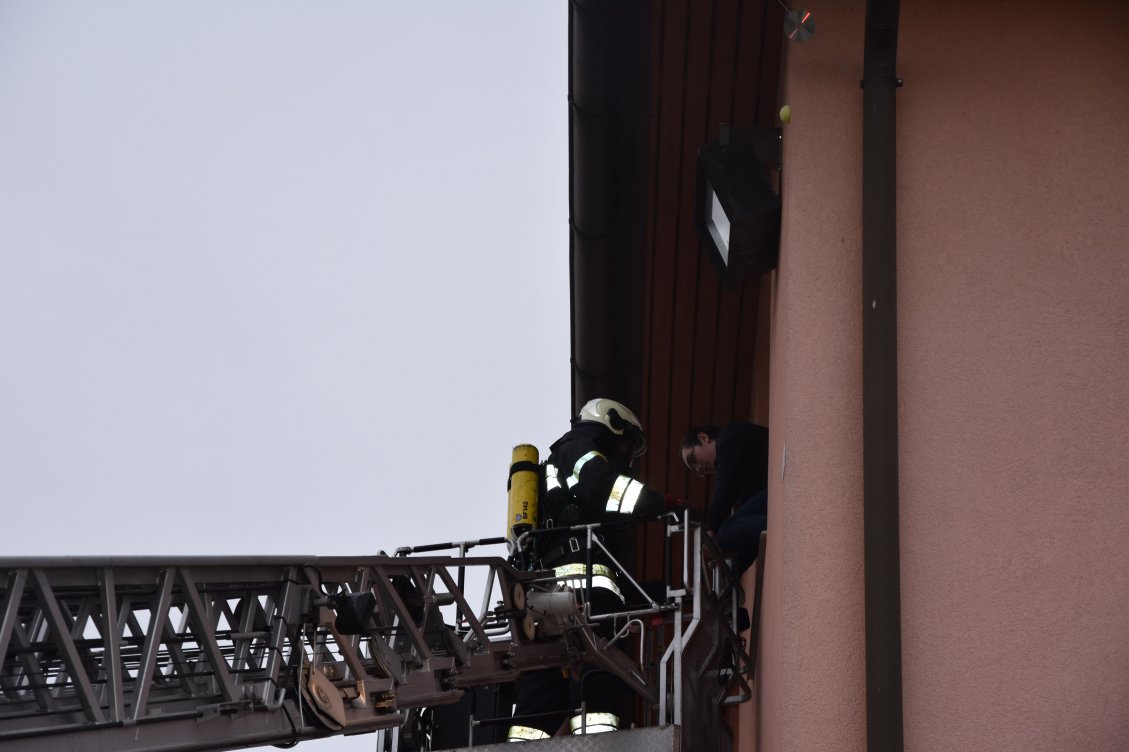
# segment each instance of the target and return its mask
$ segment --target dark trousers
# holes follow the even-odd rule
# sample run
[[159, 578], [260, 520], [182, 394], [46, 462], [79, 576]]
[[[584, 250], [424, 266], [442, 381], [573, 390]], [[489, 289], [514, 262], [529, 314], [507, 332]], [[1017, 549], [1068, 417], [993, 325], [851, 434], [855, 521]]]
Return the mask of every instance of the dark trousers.
[[756, 559], [758, 553], [760, 534], [767, 528], [767, 488], [753, 496], [745, 502], [720, 526], [715, 535], [715, 540], [722, 549], [734, 552], [735, 568], [735, 575], [739, 577]]
[[[522, 674], [517, 685], [517, 697], [514, 715], [518, 717], [536, 715], [541, 716], [514, 722], [539, 729], [550, 735], [554, 734], [566, 719], [571, 718], [584, 701], [587, 713], [612, 713], [620, 719], [622, 729], [627, 727], [633, 708], [633, 693], [615, 677], [584, 663], [578, 676], [572, 668], [567, 675], [559, 668], [531, 671]], [[603, 588], [593, 588], [591, 593], [592, 613], [599, 614], [622, 610], [623, 604], [614, 594]], [[605, 621], [593, 630], [599, 636], [610, 640], [614, 635], [611, 621]]]

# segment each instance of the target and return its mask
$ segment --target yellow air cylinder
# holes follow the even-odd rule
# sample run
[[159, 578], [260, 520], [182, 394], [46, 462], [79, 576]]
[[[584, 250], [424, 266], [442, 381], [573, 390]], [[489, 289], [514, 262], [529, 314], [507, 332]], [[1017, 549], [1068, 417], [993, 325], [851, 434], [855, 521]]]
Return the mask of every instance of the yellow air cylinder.
[[513, 447], [508, 486], [508, 509], [507, 536], [510, 540], [514, 540], [523, 533], [536, 528], [538, 523], [539, 458], [537, 448], [527, 443]]

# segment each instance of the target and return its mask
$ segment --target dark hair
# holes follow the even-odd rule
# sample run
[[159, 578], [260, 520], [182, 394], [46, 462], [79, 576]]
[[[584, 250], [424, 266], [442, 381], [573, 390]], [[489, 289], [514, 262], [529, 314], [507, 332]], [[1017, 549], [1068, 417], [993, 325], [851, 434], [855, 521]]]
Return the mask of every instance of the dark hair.
[[697, 435], [704, 432], [710, 439], [715, 440], [719, 437], [720, 427], [710, 424], [691, 427], [684, 435], [681, 442], [681, 449], [686, 449], [701, 445]]

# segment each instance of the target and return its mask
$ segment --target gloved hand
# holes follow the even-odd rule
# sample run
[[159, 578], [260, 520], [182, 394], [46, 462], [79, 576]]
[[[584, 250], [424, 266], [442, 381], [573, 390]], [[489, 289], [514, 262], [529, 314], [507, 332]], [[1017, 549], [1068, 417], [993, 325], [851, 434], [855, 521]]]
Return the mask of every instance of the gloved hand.
[[685, 511], [691, 508], [689, 502], [667, 494], [664, 498], [663, 509], [663, 513], [672, 512], [680, 515]]

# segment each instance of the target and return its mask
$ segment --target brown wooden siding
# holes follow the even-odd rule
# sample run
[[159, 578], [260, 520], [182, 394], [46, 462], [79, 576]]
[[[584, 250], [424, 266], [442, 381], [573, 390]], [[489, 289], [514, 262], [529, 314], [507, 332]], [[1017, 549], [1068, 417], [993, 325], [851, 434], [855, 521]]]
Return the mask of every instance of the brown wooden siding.
[[[617, 398], [635, 409], [647, 430], [650, 448], [637, 472], [647, 484], [704, 507], [712, 487], [686, 472], [676, 448], [683, 433], [691, 424], [751, 419], [765, 424], [768, 413], [768, 337], [774, 274], [723, 290], [712, 260], [703, 253], [693, 225], [698, 147], [717, 140], [721, 122], [740, 127], [774, 126], [782, 39], [782, 10], [776, 0], [570, 0], [570, 280], [572, 288], [572, 411], [594, 396]], [[635, 564], [635, 574], [645, 580], [664, 579], [661, 526], [652, 524], [631, 540], [616, 540], [617, 553]], [[730, 708], [728, 724], [736, 730], [735, 710]]]
[[[652, 5], [651, 38], [651, 87], [648, 142], [648, 188], [644, 250], [643, 326], [638, 411], [648, 433], [650, 449], [640, 467], [640, 475], [648, 484], [704, 507], [710, 485], [693, 477], [680, 462], [677, 447], [681, 436], [692, 424], [708, 422], [720, 424], [767, 414], [766, 404], [754, 406], [756, 354], [767, 355], [767, 347], [757, 342], [758, 316], [767, 317], [768, 307], [761, 304], [762, 280], [750, 279], [733, 288], [722, 290], [712, 259], [705, 255], [693, 226], [697, 152], [701, 145], [717, 141], [720, 125], [773, 127], [782, 36], [782, 10], [776, 2], [670, 0]], [[639, 552], [648, 576], [657, 575], [658, 550], [650, 537]], [[761, 375], [760, 403], [767, 400], [766, 381]]]

